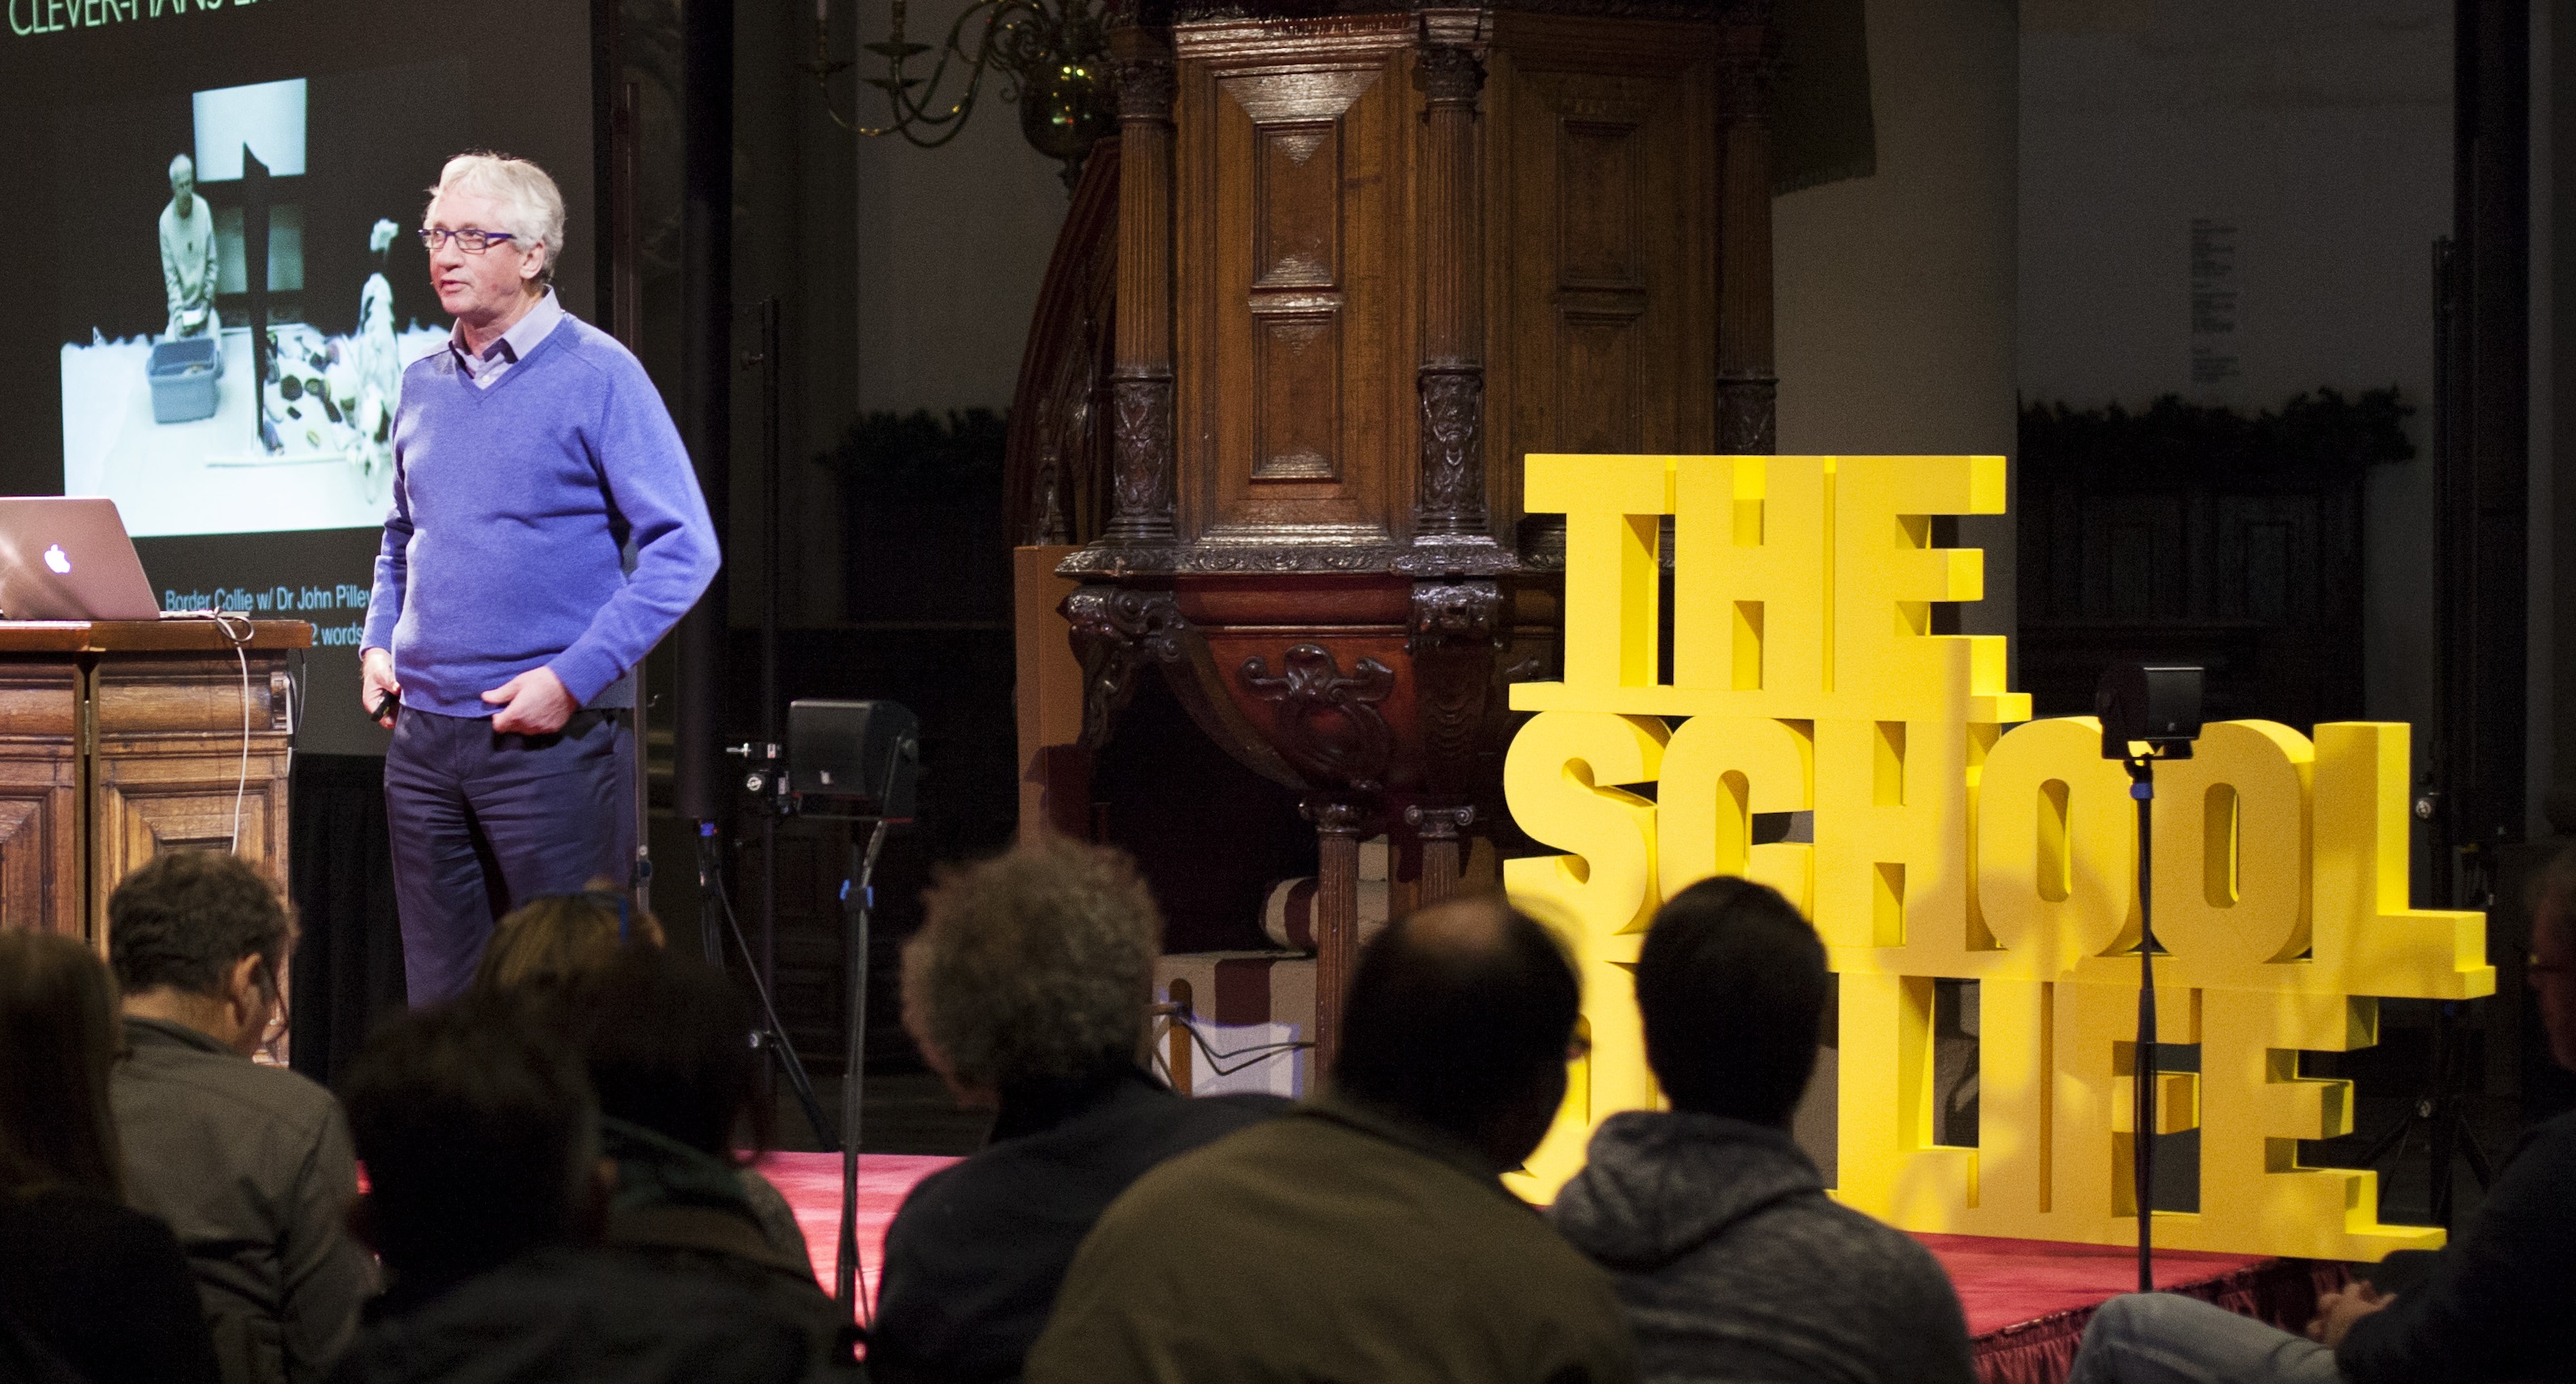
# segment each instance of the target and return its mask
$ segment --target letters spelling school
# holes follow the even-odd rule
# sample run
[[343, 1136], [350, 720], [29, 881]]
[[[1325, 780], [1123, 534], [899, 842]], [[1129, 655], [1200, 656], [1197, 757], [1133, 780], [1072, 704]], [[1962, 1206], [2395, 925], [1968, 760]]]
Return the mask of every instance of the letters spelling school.
[[[1561, 855], [1507, 861], [1506, 888], [1569, 932], [1583, 965], [1591, 1056], [1578, 1066], [1557, 1125], [1516, 1185], [1543, 1200], [1580, 1164], [1590, 1128], [1613, 1112], [1656, 1104], [1626, 969], [1659, 902], [1710, 874], [1741, 874], [1777, 887], [1817, 923], [1839, 978], [1839, 1042], [1824, 1064], [1837, 1088], [1836, 1195], [1907, 1230], [2133, 1244], [2130, 1153], [2138, 937], [2134, 805], [2090, 718], [2031, 721], [2028, 696], [2006, 690], [2004, 639], [1931, 633], [1933, 604], [1982, 598], [1982, 553], [1932, 545], [1932, 517], [2004, 512], [2003, 458], [1529, 456], [1525, 509], [1567, 516], [1564, 680], [1514, 686], [1513, 707], [1534, 713], [1508, 751], [1506, 800], [1521, 829]], [[2153, 836], [2159, 1013], [2156, 1132], [2198, 1131], [2197, 1212], [2158, 1212], [2159, 1247], [2360, 1260], [2441, 1243], [2440, 1230], [2380, 1224], [2374, 1172], [2301, 1167], [2296, 1142], [2350, 1132], [2350, 1085], [2302, 1075], [2301, 1053], [2344, 1051], [2376, 1041], [2379, 997], [2466, 998], [2492, 993], [2482, 915], [2407, 907], [2408, 726], [2322, 723], [2313, 740], [2274, 722], [2210, 724], [2191, 759], [2158, 765]], [[1933, 1029], [1937, 980], [1978, 981], [1979, 1091], [1973, 1146], [1944, 1144]], [[1664, 515], [1672, 518], [1671, 682], [1661, 680], [1660, 549]], [[1778, 840], [1779, 814], [1811, 813], [1812, 840]]]

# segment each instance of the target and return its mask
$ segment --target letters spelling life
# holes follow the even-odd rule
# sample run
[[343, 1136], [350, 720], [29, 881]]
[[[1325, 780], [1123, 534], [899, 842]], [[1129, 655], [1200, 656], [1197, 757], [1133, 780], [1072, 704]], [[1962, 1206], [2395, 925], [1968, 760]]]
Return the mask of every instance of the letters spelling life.
[[[1562, 854], [1506, 862], [1506, 888], [1569, 931], [1583, 966], [1591, 1055], [1574, 1070], [1565, 1109], [1516, 1189], [1542, 1200], [1579, 1166], [1590, 1129], [1613, 1112], [1657, 1105], [1627, 972], [1658, 903], [1698, 879], [1736, 873], [1776, 886], [1816, 922], [1839, 980], [1836, 1196], [1907, 1230], [2134, 1244], [2130, 1165], [2137, 938], [2134, 805], [2090, 718], [2031, 721], [2028, 696], [2006, 691], [2004, 639], [1931, 634], [1931, 604], [1982, 598], [1982, 553], [1932, 546], [1932, 516], [2003, 513], [2005, 460], [1977, 456], [1709, 457], [1531, 455], [1525, 508], [1567, 516], [1564, 681], [1515, 685], [1512, 706], [1536, 714], [1516, 735], [1505, 766], [1507, 804], [1523, 831]], [[2440, 1230], [2379, 1223], [2374, 1172], [2301, 1167], [2296, 1143], [2351, 1131], [2349, 1083], [2301, 1076], [2299, 1056], [2373, 1044], [2380, 997], [2465, 998], [2492, 993], [2482, 914], [2407, 907], [2408, 726], [2321, 723], [2313, 741], [2282, 725], [2245, 720], [2208, 725], [2192, 759], [2158, 766], [2153, 834], [2160, 1044], [2199, 1046], [2198, 1072], [2156, 1072], [2158, 1133], [2198, 1129], [2198, 1211], [2156, 1215], [2160, 1247], [2362, 1260], [2441, 1243]], [[1979, 981], [1979, 1103], [1974, 1146], [1942, 1144], [1934, 1077], [1933, 999], [1938, 978]], [[1672, 682], [1659, 680], [1659, 528], [1673, 516]], [[1812, 812], [1812, 843], [1754, 839], [1757, 815]]]

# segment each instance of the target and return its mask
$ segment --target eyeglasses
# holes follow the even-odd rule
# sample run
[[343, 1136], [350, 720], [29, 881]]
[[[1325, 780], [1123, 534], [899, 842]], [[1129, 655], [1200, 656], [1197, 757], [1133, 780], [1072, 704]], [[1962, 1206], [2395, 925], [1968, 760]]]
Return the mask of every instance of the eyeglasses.
[[453, 230], [436, 227], [424, 227], [416, 233], [425, 248], [436, 251], [451, 237], [461, 251], [470, 254], [481, 254], [494, 243], [514, 241], [517, 237], [512, 233], [488, 231], [477, 228]]

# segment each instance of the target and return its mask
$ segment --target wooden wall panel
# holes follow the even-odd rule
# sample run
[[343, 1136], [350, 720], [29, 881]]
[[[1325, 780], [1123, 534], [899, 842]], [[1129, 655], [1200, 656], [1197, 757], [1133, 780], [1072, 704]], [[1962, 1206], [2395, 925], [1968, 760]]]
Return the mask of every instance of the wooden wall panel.
[[83, 929], [79, 900], [81, 845], [79, 783], [80, 670], [75, 662], [67, 660], [0, 663], [0, 928], [37, 929], [80, 935]]
[[[103, 947], [106, 941], [106, 901], [121, 878], [162, 851], [181, 848], [230, 849], [280, 883], [287, 878], [287, 774], [289, 757], [283, 654], [255, 653], [248, 660], [248, 673], [229, 655], [132, 655], [105, 659], [94, 674], [92, 704], [96, 735], [90, 794], [90, 927]], [[245, 692], [249, 731], [245, 756]]]
[[1717, 160], [1716, 35], [1711, 26], [1643, 21], [1622, 24], [1506, 11], [1497, 14], [1485, 99], [1487, 342], [1487, 475], [1496, 514], [1519, 514], [1521, 457], [1530, 452], [1708, 452], [1716, 446]]
[[1405, 27], [1401, 16], [1322, 25], [1282, 47], [1274, 34], [1258, 54], [1235, 54], [1222, 38], [1193, 37], [1183, 48], [1178, 100], [1178, 358], [1183, 537], [1254, 544], [1385, 541], [1401, 535], [1410, 506], [1415, 305], [1408, 202], [1417, 101], [1406, 78]]

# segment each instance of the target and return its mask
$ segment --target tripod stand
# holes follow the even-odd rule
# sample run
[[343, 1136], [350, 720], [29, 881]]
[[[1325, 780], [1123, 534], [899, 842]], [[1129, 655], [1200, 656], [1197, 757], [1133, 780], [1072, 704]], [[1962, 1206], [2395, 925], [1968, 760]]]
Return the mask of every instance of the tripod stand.
[[[765, 970], [742, 929], [722, 880], [715, 823], [701, 822], [698, 837], [698, 875], [702, 898], [712, 898], [719, 906], [728, 929], [744, 959], [746, 975], [757, 999], [760, 1027], [748, 1036], [750, 1045], [775, 1061], [788, 1081], [818, 1140], [827, 1151], [838, 1146], [801, 1059], [778, 1019]], [[709, 964], [723, 965], [723, 941], [712, 928], [701, 927]]]
[[2385, 1159], [2400, 1157], [2418, 1127], [2425, 1133], [2430, 1163], [2428, 1171], [2428, 1205], [2433, 1221], [2449, 1229], [2454, 1219], [2453, 1172], [2456, 1161], [2464, 1156], [2481, 1190], [2492, 1185], [2492, 1168], [2469, 1118], [2461, 1049], [2457, 1041], [2457, 1026], [2464, 1002], [2443, 1000], [2437, 1004], [2431, 1040], [2429, 1093], [2419, 1094], [2406, 1116], [2371, 1145], [2361, 1158], [2362, 1165], [2375, 1168]]

